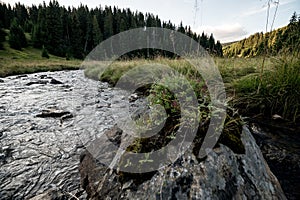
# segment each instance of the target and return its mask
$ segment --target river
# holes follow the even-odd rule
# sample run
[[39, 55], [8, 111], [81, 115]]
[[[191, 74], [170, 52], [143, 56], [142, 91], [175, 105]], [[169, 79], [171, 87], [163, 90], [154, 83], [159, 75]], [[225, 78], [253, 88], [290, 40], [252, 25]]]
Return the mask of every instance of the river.
[[[29, 198], [46, 191], [50, 189], [57, 189], [74, 194], [85, 194], [80, 187], [80, 179], [78, 171], [79, 157], [84, 148], [84, 144], [95, 137], [95, 134], [102, 133], [107, 129], [114, 125], [114, 119], [110, 110], [111, 100], [115, 94], [120, 100], [125, 98], [120, 96], [105, 83], [91, 80], [84, 77], [83, 70], [73, 71], [48, 72], [17, 76], [13, 76], [1, 79], [0, 88], [0, 162], [1, 169], [0, 176], [0, 199], [20, 199]], [[43, 116], [48, 111], [58, 115]]]
[[[0, 80], [0, 184], [0, 199], [27, 199], [49, 190], [54, 189], [70, 193], [84, 199], [86, 194], [80, 187], [80, 178], [78, 169], [80, 155], [87, 143], [114, 125], [116, 121], [116, 111], [110, 107], [114, 103], [124, 107], [128, 100], [120, 91], [113, 89], [107, 84], [85, 78], [82, 70], [73, 71], [48, 72], [8, 77]], [[299, 195], [298, 189], [299, 177], [299, 139], [288, 141], [288, 136], [269, 133], [252, 126], [253, 132], [272, 170], [278, 177], [289, 199], [294, 199], [295, 195]], [[293, 167], [284, 164], [277, 166], [277, 159], [292, 160]], [[292, 143], [294, 146], [288, 145]], [[292, 186], [289, 184], [297, 184]]]

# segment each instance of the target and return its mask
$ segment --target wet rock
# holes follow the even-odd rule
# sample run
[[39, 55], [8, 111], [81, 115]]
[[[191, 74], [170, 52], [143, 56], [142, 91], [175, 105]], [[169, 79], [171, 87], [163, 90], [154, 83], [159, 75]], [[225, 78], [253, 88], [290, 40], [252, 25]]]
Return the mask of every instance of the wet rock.
[[136, 93], [132, 94], [129, 96], [129, 102], [131, 103], [135, 101], [139, 98], [138, 94], [134, 94]]
[[62, 82], [57, 80], [53, 78], [50, 80], [50, 84], [64, 84]]
[[34, 81], [26, 83], [26, 86], [29, 86], [37, 84], [47, 84], [48, 82], [49, 81], [39, 80], [38, 81]]
[[[157, 170], [151, 174], [140, 174], [139, 179], [135, 179], [137, 174], [124, 173], [109, 169], [97, 161], [90, 153], [86, 152], [82, 155], [80, 167], [81, 181], [82, 185], [87, 192], [90, 199], [286, 199], [286, 198], [277, 179], [272, 173], [264, 159], [260, 150], [248, 129], [245, 126], [241, 138], [245, 146], [245, 154], [236, 154], [229, 148], [221, 144], [207, 155], [206, 159], [199, 162], [193, 154], [191, 149], [188, 149], [185, 154], [170, 166], [166, 166]], [[106, 148], [104, 144], [101, 148]]]
[[58, 118], [62, 117], [69, 118], [73, 117], [73, 116], [69, 111], [59, 110], [54, 109], [51, 109], [47, 110], [43, 110], [42, 113], [36, 115], [36, 117], [45, 118]]
[[2, 146], [0, 150], [0, 163], [4, 164], [6, 163], [8, 158], [12, 156], [12, 154], [13, 148], [12, 148], [9, 146]]
[[27, 78], [29, 76], [25, 74], [23, 75], [19, 75], [15, 77], [17, 78]]
[[111, 103], [99, 103], [98, 105], [97, 103], [97, 108], [101, 109], [102, 108], [110, 108], [111, 107]]
[[[86, 150], [81, 156], [80, 161], [81, 159], [79, 170], [81, 178], [81, 186], [87, 193], [88, 199], [118, 199], [119, 194], [121, 190], [121, 185], [118, 181], [118, 177], [114, 173], [110, 173], [110, 170], [104, 165], [97, 163], [97, 160]], [[101, 187], [101, 191], [98, 190], [98, 187]]]
[[46, 191], [45, 193], [41, 194], [29, 199], [30, 200], [63, 200], [70, 199], [70, 196], [65, 195], [65, 194], [60, 191], [53, 189]]
[[122, 133], [123, 131], [119, 128], [116, 126], [111, 129], [105, 132], [106, 135], [111, 142], [117, 146], [120, 145]]
[[4, 80], [0, 79], [0, 83], [4, 83]]
[[[288, 199], [295, 200], [300, 199], [300, 181], [299, 177], [300, 171], [300, 147], [299, 130], [288, 130], [283, 128], [284, 126], [280, 129], [272, 124], [259, 126], [255, 123], [251, 123], [250, 129], [268, 164], [273, 173], [275, 174], [282, 186], [282, 188], [286, 195]], [[278, 122], [275, 124], [278, 125]]]
[[60, 119], [62, 121], [67, 120], [65, 119], [69, 119], [74, 117], [71, 113], [67, 113], [63, 115], [62, 115]]
[[45, 74], [43, 74], [38, 77], [41, 79], [45, 79], [49, 77]]

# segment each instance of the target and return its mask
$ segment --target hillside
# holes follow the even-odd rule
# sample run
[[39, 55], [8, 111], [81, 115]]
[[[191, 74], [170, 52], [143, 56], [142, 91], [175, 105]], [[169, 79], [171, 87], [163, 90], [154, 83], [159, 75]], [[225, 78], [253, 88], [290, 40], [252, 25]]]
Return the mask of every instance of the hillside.
[[27, 73], [31, 73], [45, 71], [51, 71], [71, 69], [78, 69], [82, 61], [74, 59], [70, 60], [66, 60], [66, 58], [55, 56], [50, 53], [48, 59], [42, 57], [42, 50], [35, 48], [31, 46], [31, 35], [26, 33], [26, 38], [28, 42], [29, 46], [26, 47], [19, 50], [14, 49], [10, 47], [8, 40], [9, 30], [5, 30], [5, 34], [7, 35], [4, 39], [2, 50], [0, 50], [0, 77], [5, 77], [5, 76], [21, 74]]
[[264, 34], [264, 32], [256, 33], [240, 41], [233, 43], [229, 45], [223, 45], [223, 52], [224, 56], [229, 57], [253, 57], [265, 54], [266, 53], [269, 55], [276, 55], [284, 53], [284, 54], [289, 53], [295, 53], [299, 52], [300, 38], [299, 31], [300, 33], [300, 14], [298, 17], [296, 13], [294, 13], [290, 20], [290, 23], [286, 26]]

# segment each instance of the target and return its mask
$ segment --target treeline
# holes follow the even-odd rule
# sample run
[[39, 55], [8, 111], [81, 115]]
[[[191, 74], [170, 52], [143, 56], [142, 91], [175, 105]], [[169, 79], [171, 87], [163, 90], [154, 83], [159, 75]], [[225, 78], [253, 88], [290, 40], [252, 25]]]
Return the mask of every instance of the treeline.
[[288, 54], [299, 52], [300, 40], [300, 15], [294, 12], [289, 22], [288, 26], [263, 34], [262, 32], [254, 34], [247, 38], [235, 43], [231, 44], [223, 49], [224, 56], [229, 57], [252, 57], [261, 55], [265, 54], [270, 55], [277, 55], [281, 53]]
[[[214, 38], [213, 35], [208, 36], [203, 33], [200, 35], [192, 32], [191, 28], [183, 25], [176, 26], [169, 21], [167, 22], [160, 20], [159, 17], [148, 13], [144, 14], [140, 12], [133, 12], [129, 9], [120, 9], [116, 7], [97, 7], [90, 10], [87, 6], [81, 5], [77, 8], [60, 6], [58, 2], [53, 0], [47, 6], [44, 1], [43, 5], [27, 7], [17, 2], [13, 7], [0, 2], [0, 26], [1, 30], [0, 37], [0, 42], [3, 42], [2, 35], [4, 35], [3, 29], [9, 29], [9, 41], [11, 47], [20, 50], [28, 45], [31, 45], [36, 48], [40, 48], [54, 55], [70, 58], [72, 57], [82, 59], [95, 47], [102, 41], [120, 32], [135, 28], [144, 27], [160, 27], [178, 31], [187, 35], [195, 40], [212, 54], [219, 56], [223, 56], [222, 47], [221, 43]], [[151, 51], [151, 56], [148, 51], [142, 51], [131, 53], [131, 57], [137, 56], [144, 57], [155, 56], [164, 52], [155, 50]], [[27, 42], [24, 32], [31, 33], [31, 41]], [[167, 56], [165, 51], [163, 56]]]

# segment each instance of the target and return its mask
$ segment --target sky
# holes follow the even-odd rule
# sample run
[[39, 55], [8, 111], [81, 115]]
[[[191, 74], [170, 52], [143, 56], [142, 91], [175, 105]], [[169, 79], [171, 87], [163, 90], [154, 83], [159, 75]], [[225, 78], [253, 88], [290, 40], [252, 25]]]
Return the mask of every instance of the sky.
[[[101, 5], [102, 7], [107, 6], [116, 6], [120, 8], [129, 8], [134, 11], [140, 11], [144, 13], [148, 12], [159, 16], [159, 18], [165, 21], [171, 20], [171, 22], [177, 25], [181, 22], [185, 25], [191, 26], [192, 30], [200, 34], [204, 31], [209, 36], [212, 32], [215, 38], [223, 43], [239, 40], [257, 32], [266, 32], [267, 13], [268, 3], [267, 5], [268, 0], [150, 0], [80, 0], [58, 0], [60, 5], [79, 7], [80, 3], [91, 8]], [[275, 18], [273, 28], [274, 29], [287, 25], [294, 11], [300, 14], [300, 0], [272, 0], [272, 2], [279, 1], [278, 7]], [[33, 4], [37, 5], [43, 2], [43, 0], [1, 0], [3, 2], [13, 4], [20, 1], [21, 3], [29, 6]], [[276, 8], [276, 4], [271, 2], [270, 7], [269, 25], [267, 31], [270, 31]], [[48, 4], [49, 0], [44, 0]]]

